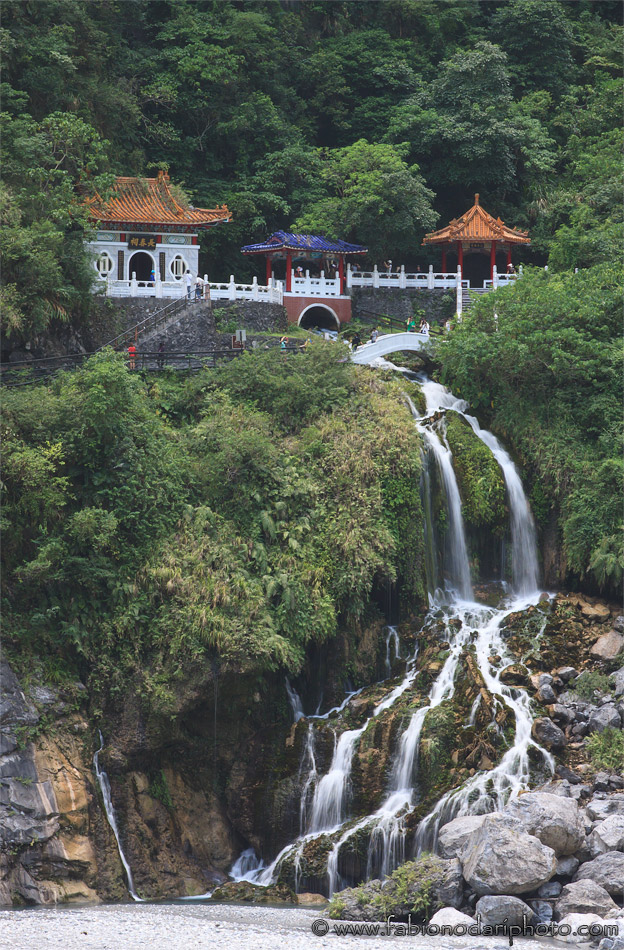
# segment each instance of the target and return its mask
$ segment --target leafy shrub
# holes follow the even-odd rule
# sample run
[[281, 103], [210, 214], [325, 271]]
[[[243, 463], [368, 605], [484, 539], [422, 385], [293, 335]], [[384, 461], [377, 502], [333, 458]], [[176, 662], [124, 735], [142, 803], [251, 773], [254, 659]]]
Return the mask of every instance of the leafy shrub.
[[598, 769], [602, 769], [618, 775], [624, 774], [624, 731], [609, 728], [600, 733], [594, 733], [587, 738], [586, 747], [593, 765]]
[[599, 672], [591, 672], [587, 671], [580, 674], [574, 682], [572, 687], [575, 693], [581, 698], [587, 700], [593, 700], [595, 691], [602, 693], [609, 693], [609, 679], [607, 675]]

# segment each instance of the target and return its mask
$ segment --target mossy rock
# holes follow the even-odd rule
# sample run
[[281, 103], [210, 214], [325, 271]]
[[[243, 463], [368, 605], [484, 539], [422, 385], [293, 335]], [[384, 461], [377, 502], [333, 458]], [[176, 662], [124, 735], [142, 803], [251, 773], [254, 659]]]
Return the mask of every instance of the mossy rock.
[[281, 903], [296, 904], [297, 900], [295, 893], [288, 887], [280, 883], [266, 887], [262, 887], [245, 881], [227, 882], [216, 889], [211, 896], [211, 900], [221, 903], [236, 902], [266, 904]]
[[453, 454], [453, 461], [463, 505], [462, 512], [465, 522], [471, 527], [486, 527], [502, 535], [507, 527], [507, 515], [505, 503], [505, 483], [500, 469], [491, 452], [474, 433], [469, 424], [458, 413], [448, 412], [446, 416], [446, 426], [447, 438]]

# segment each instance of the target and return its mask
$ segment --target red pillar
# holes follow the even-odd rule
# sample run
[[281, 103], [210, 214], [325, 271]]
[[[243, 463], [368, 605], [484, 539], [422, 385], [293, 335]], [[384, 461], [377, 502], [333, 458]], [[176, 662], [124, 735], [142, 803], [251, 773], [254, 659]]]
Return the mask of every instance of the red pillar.
[[446, 249], [447, 248], [443, 247], [442, 252], [442, 272], [446, 273], [447, 271], [447, 266]]
[[287, 250], [286, 267], [286, 292], [291, 292], [292, 288], [292, 254], [291, 250]]
[[490, 264], [490, 280], [493, 280], [493, 274], [494, 268], [496, 264], [496, 241], [491, 241]]
[[268, 287], [272, 276], [272, 261], [270, 255], [267, 255], [266, 260], [266, 283]]
[[340, 294], [344, 296], [345, 290], [345, 284], [344, 261], [344, 257], [341, 253], [339, 256], [339, 272], [340, 290]]
[[458, 267], [462, 269], [463, 273], [463, 247], [462, 242], [457, 242]]

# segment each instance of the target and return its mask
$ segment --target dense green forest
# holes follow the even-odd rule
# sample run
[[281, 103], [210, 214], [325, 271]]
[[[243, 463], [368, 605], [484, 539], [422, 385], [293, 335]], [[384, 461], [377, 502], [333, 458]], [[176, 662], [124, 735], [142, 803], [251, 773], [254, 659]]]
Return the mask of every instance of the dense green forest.
[[199, 207], [226, 201], [234, 215], [233, 223], [204, 236], [202, 266], [215, 279], [250, 276], [254, 263], [239, 254], [239, 247], [279, 227], [295, 227], [368, 243], [374, 258], [389, 255], [405, 264], [439, 262], [420, 246], [425, 231], [465, 211], [478, 191], [486, 208], [511, 224], [530, 229], [533, 244], [524, 259], [562, 270], [587, 267], [619, 255], [622, 58], [621, 3], [607, 0], [561, 3], [554, 0], [341, 0], [259, 0], [255, 2], [211, 0], [104, 0], [94, 3], [75, 0], [3, 2], [3, 186], [3, 323], [11, 333], [38, 331], [52, 319], [72, 319], [88, 305], [89, 274], [80, 251], [86, 223], [81, 196], [94, 188], [104, 195], [114, 175], [146, 175], [165, 165]]
[[[622, 482], [621, 351], [621, 6], [619, 2], [532, 0], [387, 0], [383, 2], [275, 2], [7, 0], [3, 4], [2, 310], [5, 333], [26, 340], [55, 322], [88, 320], [91, 269], [82, 248], [88, 225], [82, 199], [93, 188], [105, 195], [115, 175], [148, 175], [164, 165], [198, 206], [227, 202], [235, 220], [201, 238], [204, 268], [214, 277], [253, 272], [238, 247], [277, 228], [290, 226], [369, 243], [372, 255], [428, 265], [422, 234], [467, 209], [478, 190], [486, 209], [531, 233], [522, 282], [484, 298], [437, 349], [440, 377], [501, 435], [520, 460], [540, 526], [554, 524], [571, 583], [614, 593], [624, 569], [619, 498]], [[73, 662], [139, 669], [144, 655], [155, 650], [152, 675], [165, 681], [208, 648], [236, 659], [243, 629], [250, 664], [299, 668], [307, 637], [329, 637], [341, 617], [362, 618], [380, 585], [400, 576], [414, 603], [423, 595], [417, 440], [395, 384], [373, 382], [321, 346], [286, 367], [269, 354], [187, 383], [164, 378], [152, 387], [130, 376], [120, 361], [103, 355], [47, 388], [11, 392], [4, 397], [6, 617], [20, 643], [62, 654], [73, 643]], [[159, 630], [172, 636], [166, 656]]]

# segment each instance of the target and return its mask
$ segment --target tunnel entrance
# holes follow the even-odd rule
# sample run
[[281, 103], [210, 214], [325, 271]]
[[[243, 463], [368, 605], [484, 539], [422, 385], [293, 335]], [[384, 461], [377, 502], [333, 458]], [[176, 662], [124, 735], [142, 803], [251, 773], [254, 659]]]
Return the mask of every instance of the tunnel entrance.
[[304, 311], [299, 320], [299, 324], [303, 329], [338, 330], [340, 325], [337, 318], [329, 308], [321, 305], [316, 305], [310, 307]]

